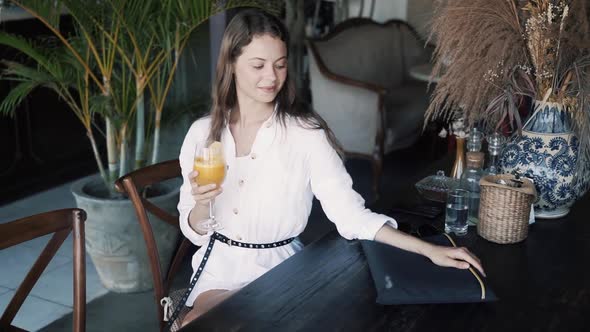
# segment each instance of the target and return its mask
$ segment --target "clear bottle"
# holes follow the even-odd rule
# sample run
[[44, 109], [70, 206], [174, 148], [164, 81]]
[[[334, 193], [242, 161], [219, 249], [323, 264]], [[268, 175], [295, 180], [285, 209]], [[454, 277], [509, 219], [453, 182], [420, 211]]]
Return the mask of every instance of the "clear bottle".
[[467, 151], [470, 152], [477, 152], [481, 151], [483, 137], [483, 133], [475, 127], [470, 130], [470, 132], [467, 141]]
[[467, 152], [478, 152], [481, 150], [483, 137], [483, 133], [475, 127], [470, 130], [470, 131], [467, 137], [456, 137], [457, 146], [455, 162], [452, 169], [451, 173], [451, 177], [459, 180], [463, 177], [465, 170], [465, 154], [464, 149], [466, 145]]
[[480, 189], [480, 180], [483, 175], [483, 171], [482, 169], [484, 160], [484, 156], [483, 152], [475, 151], [470, 151], [466, 153], [466, 160], [467, 168], [464, 172], [460, 184], [460, 188], [469, 192], [468, 203], [468, 223], [471, 225], [476, 225], [479, 220]]
[[484, 170], [484, 175], [495, 175], [499, 174], [499, 156], [503, 146], [504, 142], [504, 138], [497, 132], [494, 133], [487, 138], [489, 155], [489, 163], [488, 167]]

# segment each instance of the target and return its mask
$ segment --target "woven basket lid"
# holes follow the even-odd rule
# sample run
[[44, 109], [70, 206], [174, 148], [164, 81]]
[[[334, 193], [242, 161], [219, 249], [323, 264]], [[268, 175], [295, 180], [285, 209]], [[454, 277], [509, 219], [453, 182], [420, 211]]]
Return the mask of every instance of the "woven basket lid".
[[510, 185], [515, 183], [516, 177], [511, 174], [502, 174], [500, 175], [490, 175], [482, 177], [480, 181], [480, 186], [487, 186], [492, 187], [519, 192], [536, 197], [537, 193], [535, 187], [533, 183], [530, 179], [524, 178], [518, 179], [523, 182], [521, 187]]

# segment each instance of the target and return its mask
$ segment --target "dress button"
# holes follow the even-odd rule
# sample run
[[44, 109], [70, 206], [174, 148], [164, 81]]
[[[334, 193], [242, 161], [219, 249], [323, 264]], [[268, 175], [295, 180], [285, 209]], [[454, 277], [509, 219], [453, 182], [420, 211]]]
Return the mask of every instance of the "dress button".
[[242, 241], [242, 237], [239, 235], [237, 235], [236, 238], [238, 241]]
[[257, 155], [254, 153], [251, 154], [251, 159], [254, 160], [257, 158]]
[[244, 180], [239, 180], [239, 186], [243, 186], [245, 182]]
[[239, 211], [237, 210], [239, 209], [235, 208], [234, 207], [233, 212], [236, 216], [237, 215]]

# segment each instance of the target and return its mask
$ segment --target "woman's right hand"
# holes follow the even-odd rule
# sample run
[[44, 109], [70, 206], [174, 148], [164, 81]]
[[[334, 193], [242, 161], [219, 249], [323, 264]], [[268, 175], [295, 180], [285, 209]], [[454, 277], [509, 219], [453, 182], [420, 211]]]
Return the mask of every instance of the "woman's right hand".
[[222, 188], [212, 184], [203, 186], [199, 186], [196, 181], [198, 175], [198, 171], [193, 171], [188, 175], [191, 186], [191, 193], [196, 203], [189, 215], [189, 223], [192, 229], [202, 235], [207, 234], [210, 228], [208, 226], [210, 222], [209, 217], [209, 203], [222, 192]]
[[216, 184], [212, 184], [201, 186], [197, 185], [196, 179], [199, 173], [198, 171], [193, 171], [188, 175], [191, 185], [191, 193], [196, 203], [201, 206], [208, 207], [210, 201], [222, 193], [222, 189], [220, 186], [218, 189]]

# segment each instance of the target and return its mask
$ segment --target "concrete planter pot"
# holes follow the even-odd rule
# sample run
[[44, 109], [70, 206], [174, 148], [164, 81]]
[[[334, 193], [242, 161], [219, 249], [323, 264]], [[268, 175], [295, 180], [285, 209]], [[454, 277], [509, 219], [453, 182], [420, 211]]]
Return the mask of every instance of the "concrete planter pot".
[[[111, 291], [123, 293], [146, 291], [153, 287], [148, 255], [142, 233], [131, 201], [127, 199], [114, 199], [98, 198], [96, 193], [105, 190], [102, 180], [97, 174], [80, 180], [74, 183], [71, 188], [78, 207], [87, 211], [88, 218], [85, 224], [86, 230], [86, 249], [94, 264], [104, 287]], [[160, 262], [165, 270], [169, 264], [179, 236], [179, 231], [172, 226], [158, 220], [156, 216], [149, 214], [159, 252]], [[168, 211], [175, 212], [178, 201], [180, 181], [163, 183], [158, 189], [162, 194], [148, 200]]]

